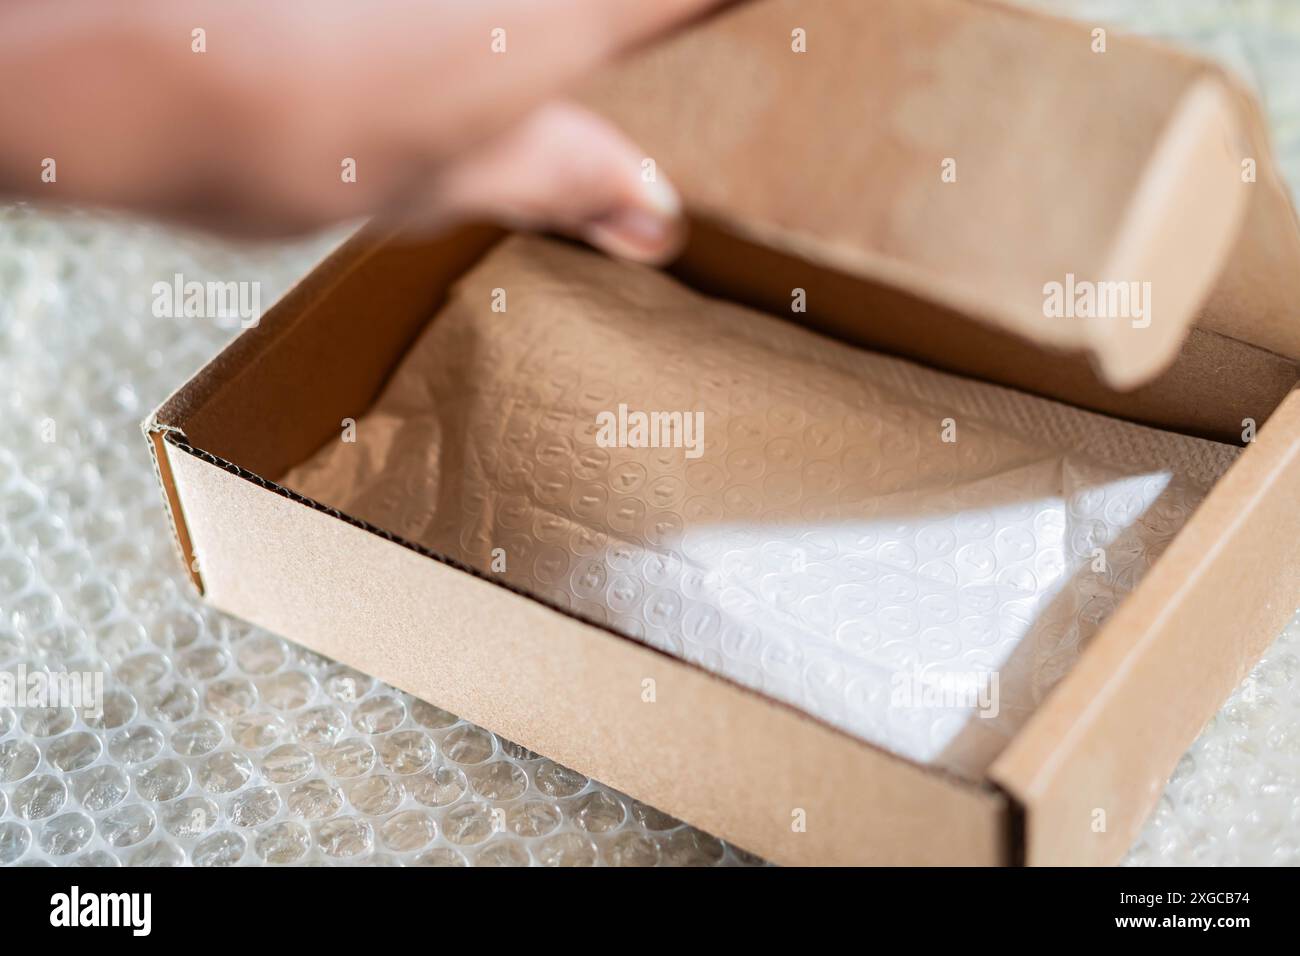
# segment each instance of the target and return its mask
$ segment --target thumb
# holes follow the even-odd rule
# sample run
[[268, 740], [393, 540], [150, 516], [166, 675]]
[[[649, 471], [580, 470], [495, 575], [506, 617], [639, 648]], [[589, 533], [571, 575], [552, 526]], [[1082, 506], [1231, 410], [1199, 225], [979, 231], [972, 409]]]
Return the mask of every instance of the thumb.
[[609, 122], [571, 104], [553, 103], [538, 108], [514, 126], [460, 155], [438, 171], [419, 212], [440, 224], [482, 218], [523, 229], [552, 229], [583, 239], [615, 256], [659, 264], [674, 256], [684, 236], [677, 193], [646, 162], [647, 157]]

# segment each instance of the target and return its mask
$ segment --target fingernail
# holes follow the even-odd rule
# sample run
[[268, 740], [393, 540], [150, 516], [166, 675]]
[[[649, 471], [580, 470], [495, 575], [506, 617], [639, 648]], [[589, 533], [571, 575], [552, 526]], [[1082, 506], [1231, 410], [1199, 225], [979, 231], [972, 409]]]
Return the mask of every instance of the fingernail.
[[666, 182], [642, 183], [641, 196], [642, 204], [627, 206], [590, 225], [587, 230], [586, 240], [613, 255], [640, 262], [660, 264], [670, 259], [677, 250], [682, 237], [680, 218], [681, 204], [675, 191]]
[[681, 202], [676, 190], [667, 182], [657, 178], [651, 181], [641, 181], [641, 190], [647, 208], [652, 210], [665, 217], [675, 220], [681, 215]]

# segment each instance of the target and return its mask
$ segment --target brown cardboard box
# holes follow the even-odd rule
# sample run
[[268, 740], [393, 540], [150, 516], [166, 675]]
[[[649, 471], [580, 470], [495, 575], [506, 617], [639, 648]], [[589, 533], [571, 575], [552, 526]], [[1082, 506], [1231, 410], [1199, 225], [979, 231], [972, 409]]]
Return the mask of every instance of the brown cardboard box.
[[[366, 408], [454, 281], [501, 236], [481, 227], [423, 244], [363, 233], [338, 251], [162, 406], [144, 425], [190, 578], [211, 603], [378, 677], [772, 860], [790, 863], [1112, 863], [1127, 849], [1179, 756], [1293, 611], [1300, 588], [1300, 399], [1294, 392], [1300, 332], [1286, 317], [1300, 290], [1300, 229], [1273, 167], [1255, 104], [1212, 65], [1114, 35], [1099, 54], [1090, 28], [969, 0], [801, 3], [768, 0], [730, 9], [602, 78], [584, 95], [627, 128], [682, 189], [695, 222], [691, 245], [673, 271], [695, 287], [788, 317], [791, 288], [807, 290], [807, 325], [852, 342], [1155, 426], [1240, 442], [1245, 418], [1262, 424], [1258, 435], [982, 781], [965, 781], [886, 753], [742, 687], [542, 603], [274, 483]], [[1150, 326], [1043, 318], [1043, 284], [1066, 276], [1151, 280], [1159, 313]], [[645, 676], [657, 680], [657, 706], [644, 707], [638, 691]], [[792, 832], [792, 807], [806, 811], [807, 832]], [[956, 160], [957, 182], [940, 179], [946, 159]], [[802, 31], [808, 53], [792, 50], [793, 31]]]

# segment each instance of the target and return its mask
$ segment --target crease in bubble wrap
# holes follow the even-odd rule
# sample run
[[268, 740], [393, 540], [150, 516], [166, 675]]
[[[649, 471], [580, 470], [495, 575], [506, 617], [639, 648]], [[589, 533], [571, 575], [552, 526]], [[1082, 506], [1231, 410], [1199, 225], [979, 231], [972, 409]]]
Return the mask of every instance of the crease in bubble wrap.
[[[287, 486], [809, 713], [857, 737], [917, 761], [974, 776], [983, 771], [1169, 542], [1239, 451], [1229, 446], [1138, 426], [837, 343], [788, 322], [697, 294], [662, 274], [538, 237], [506, 240], [463, 278], [356, 427], [355, 442], [331, 441], [282, 480]], [[597, 415], [633, 411], [703, 413], [702, 449], [601, 447]]]

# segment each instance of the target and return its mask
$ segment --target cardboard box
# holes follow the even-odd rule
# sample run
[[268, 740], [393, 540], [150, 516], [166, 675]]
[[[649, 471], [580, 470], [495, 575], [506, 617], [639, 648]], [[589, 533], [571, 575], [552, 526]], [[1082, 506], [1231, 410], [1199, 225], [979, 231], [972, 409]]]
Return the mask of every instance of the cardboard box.
[[[190, 579], [210, 603], [384, 680], [778, 863], [1112, 864], [1133, 840], [1177, 760], [1293, 612], [1300, 586], [1300, 399], [1294, 391], [1300, 330], [1287, 316], [1300, 295], [1300, 228], [1271, 162], [1264, 127], [1252, 99], [1211, 64], [1113, 34], [1099, 53], [1092, 28], [969, 0], [800, 3], [770, 0], [730, 9], [601, 77], [583, 96], [627, 128], [681, 188], [693, 218], [692, 242], [673, 272], [699, 289], [797, 320], [847, 341], [1151, 425], [1240, 443], [1246, 418], [1260, 425], [1255, 439], [982, 780], [968, 781], [893, 756], [729, 681], [563, 612], [275, 483], [367, 407], [455, 280], [501, 237], [497, 229], [469, 228], [429, 243], [364, 232], [341, 248], [157, 410], [144, 425]], [[1150, 326], [1044, 318], [1044, 283], [1070, 275], [1151, 281], [1159, 313]], [[789, 316], [790, 291], [806, 289], [808, 314]], [[641, 681], [656, 680], [656, 706], [641, 703]], [[795, 807], [805, 812], [806, 833], [790, 826]], [[944, 182], [945, 161], [955, 160], [956, 182]]]

